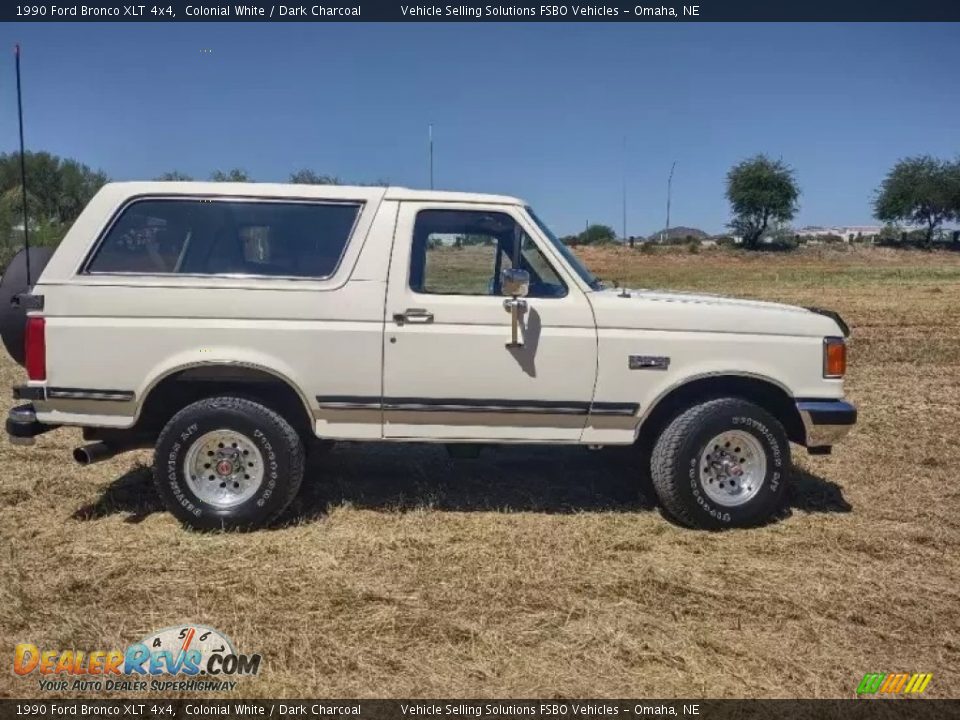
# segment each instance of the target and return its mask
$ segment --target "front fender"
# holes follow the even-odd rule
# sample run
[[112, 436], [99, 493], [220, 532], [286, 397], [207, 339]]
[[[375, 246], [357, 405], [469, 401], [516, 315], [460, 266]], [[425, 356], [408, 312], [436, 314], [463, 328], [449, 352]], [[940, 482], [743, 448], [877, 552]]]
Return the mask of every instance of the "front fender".
[[[797, 398], [842, 398], [842, 380], [823, 379], [822, 338], [809, 336], [683, 331], [601, 329], [598, 333], [598, 374], [595, 402], [634, 402], [640, 406], [631, 429], [637, 432], [642, 423], [667, 396], [685, 386], [712, 378], [731, 377], [763, 383], [774, 391], [779, 401]], [[658, 362], [647, 364], [629, 361], [632, 355], [656, 358]]]

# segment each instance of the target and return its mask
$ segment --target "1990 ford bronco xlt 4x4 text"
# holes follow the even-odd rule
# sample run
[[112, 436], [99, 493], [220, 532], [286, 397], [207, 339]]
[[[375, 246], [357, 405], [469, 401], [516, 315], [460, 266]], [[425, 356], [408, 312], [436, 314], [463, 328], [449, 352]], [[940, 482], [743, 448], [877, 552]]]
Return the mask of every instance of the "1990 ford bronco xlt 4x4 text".
[[61, 425], [81, 426], [89, 444], [76, 450], [76, 460], [89, 463], [135, 447], [155, 446], [155, 486], [174, 516], [196, 528], [256, 527], [275, 519], [294, 497], [303, 478], [305, 451], [327, 440], [431, 441], [451, 444], [544, 443], [639, 446], [638, 473], [649, 472], [665, 511], [687, 526], [713, 528], [760, 523], [781, 505], [786, 491], [790, 441], [826, 453], [857, 420], [854, 407], [842, 399], [847, 328], [835, 312], [703, 295], [605, 287], [521, 200], [502, 196], [375, 187], [150, 182], [108, 184], [94, 197], [56, 250], [30, 250], [34, 287], [27, 287], [24, 252], [10, 264], [0, 286], [2, 338], [9, 352], [26, 367], [28, 382], [14, 391], [23, 403], [10, 411], [6, 427], [11, 440], [24, 443]]

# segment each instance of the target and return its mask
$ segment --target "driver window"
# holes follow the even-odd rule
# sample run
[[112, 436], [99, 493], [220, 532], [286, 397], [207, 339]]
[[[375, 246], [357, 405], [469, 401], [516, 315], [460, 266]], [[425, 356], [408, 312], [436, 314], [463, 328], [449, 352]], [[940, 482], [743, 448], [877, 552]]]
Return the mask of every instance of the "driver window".
[[522, 266], [531, 273], [531, 279], [536, 278], [541, 285], [562, 289], [561, 295], [565, 294], [565, 285], [530, 237], [523, 232], [521, 243]]
[[428, 294], [463, 295], [500, 295], [500, 272], [512, 266], [513, 248], [517, 235], [521, 235], [521, 267], [531, 274], [530, 297], [560, 297], [566, 294], [566, 287], [530, 238], [519, 229], [514, 219], [506, 213], [456, 210], [425, 210], [419, 212], [415, 222], [409, 286], [416, 292]]

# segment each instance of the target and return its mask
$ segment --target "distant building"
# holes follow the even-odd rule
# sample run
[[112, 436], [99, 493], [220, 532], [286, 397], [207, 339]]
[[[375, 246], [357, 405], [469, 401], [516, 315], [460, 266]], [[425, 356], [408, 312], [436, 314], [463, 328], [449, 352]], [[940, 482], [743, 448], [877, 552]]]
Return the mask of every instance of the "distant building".
[[846, 241], [850, 241], [858, 238], [865, 239], [869, 239], [879, 235], [883, 229], [882, 226], [870, 225], [868, 226], [807, 226], [793, 229], [792, 232], [797, 235], [811, 237], [839, 236]]

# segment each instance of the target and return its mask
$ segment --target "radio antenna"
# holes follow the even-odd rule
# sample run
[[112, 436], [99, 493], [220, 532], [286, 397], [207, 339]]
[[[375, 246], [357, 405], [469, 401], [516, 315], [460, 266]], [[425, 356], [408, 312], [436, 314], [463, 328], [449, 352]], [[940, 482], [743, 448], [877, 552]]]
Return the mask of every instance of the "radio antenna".
[[434, 189], [434, 156], [433, 133], [433, 125], [431, 122], [428, 127], [429, 162], [429, 177], [430, 189]]
[[20, 59], [20, 46], [18, 42], [15, 46], [15, 59], [18, 113], [19, 123], [20, 167], [22, 196], [23, 216], [24, 247], [26, 252], [26, 275], [28, 291], [32, 284], [31, 275], [28, 216], [24, 138], [22, 103]]

